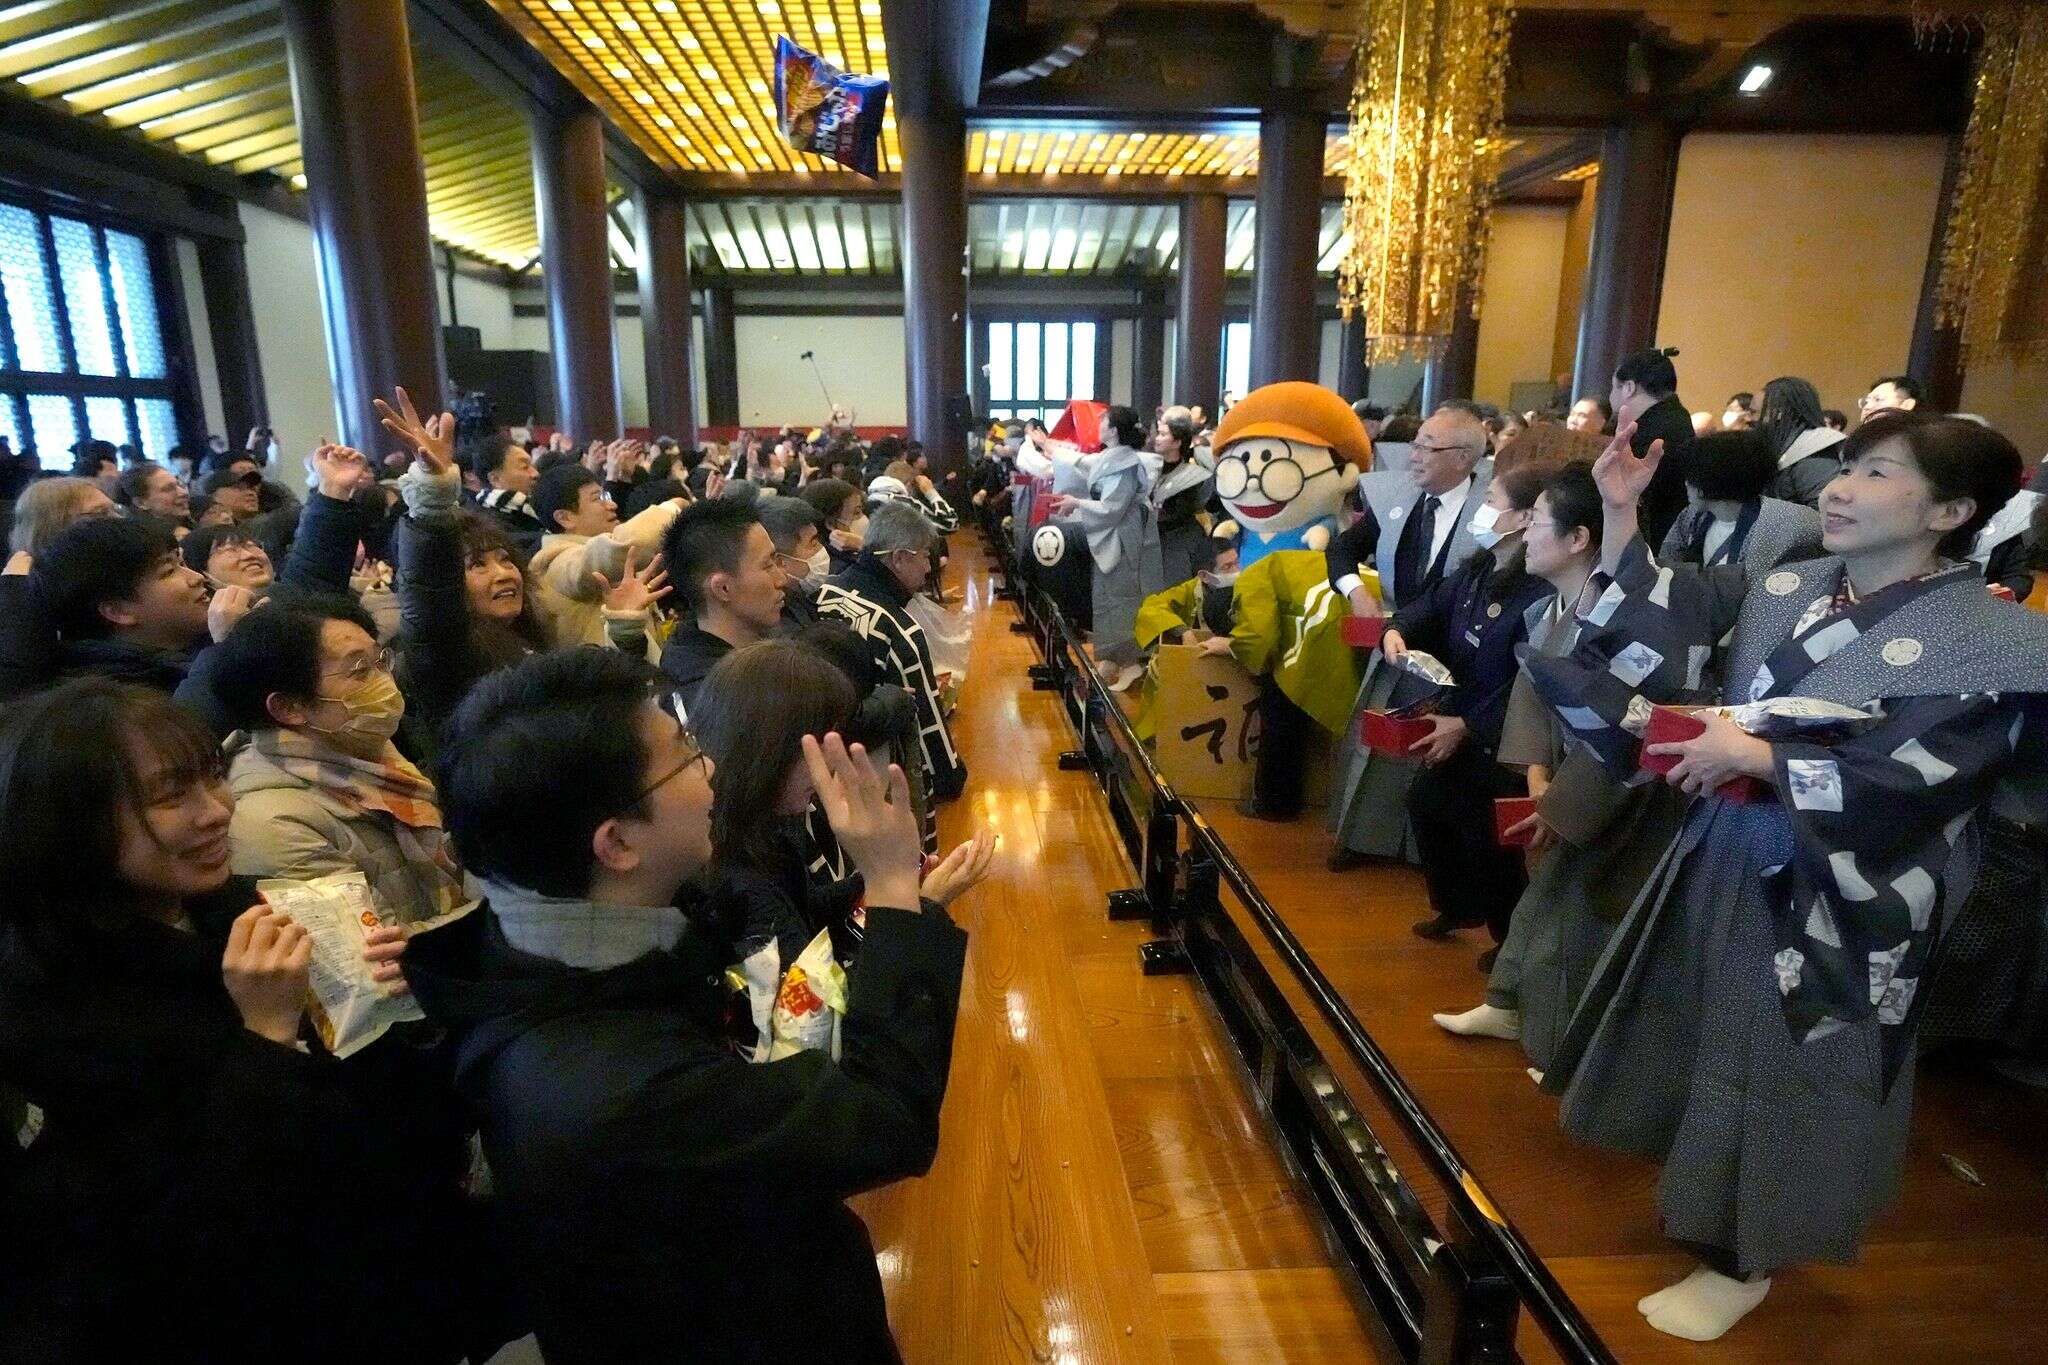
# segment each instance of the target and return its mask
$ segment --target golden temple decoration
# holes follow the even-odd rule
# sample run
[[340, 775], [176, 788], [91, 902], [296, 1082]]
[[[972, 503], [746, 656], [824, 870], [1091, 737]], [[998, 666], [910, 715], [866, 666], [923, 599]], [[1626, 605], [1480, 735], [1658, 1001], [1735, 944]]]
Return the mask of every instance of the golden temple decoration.
[[1350, 245], [1338, 271], [1344, 315], [1363, 314], [1369, 362], [1427, 353], [1450, 335], [1462, 294], [1475, 314], [1485, 255], [1491, 194], [1503, 144], [1501, 133], [1511, 7], [1507, 0], [1372, 0], [1355, 66], [1349, 126], [1352, 155], [1346, 170], [1345, 223]]
[[1996, 354], [2024, 356], [2048, 353], [2048, 8], [2014, 3], [1981, 13], [1982, 41], [1970, 115], [1943, 239], [1937, 314], [1942, 325], [1959, 327], [1966, 354], [1973, 363]]

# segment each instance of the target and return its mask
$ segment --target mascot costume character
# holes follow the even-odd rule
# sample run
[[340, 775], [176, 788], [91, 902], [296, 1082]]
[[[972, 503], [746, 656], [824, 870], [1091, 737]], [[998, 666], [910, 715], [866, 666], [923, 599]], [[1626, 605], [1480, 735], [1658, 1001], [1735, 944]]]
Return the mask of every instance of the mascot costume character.
[[1361, 473], [1371, 468], [1372, 446], [1362, 422], [1338, 394], [1311, 382], [1289, 381], [1267, 385], [1251, 392], [1225, 415], [1213, 439], [1216, 493], [1241, 531], [1239, 545], [1242, 568], [1249, 569], [1268, 553], [1280, 550], [1324, 550], [1335, 533], [1337, 512]]

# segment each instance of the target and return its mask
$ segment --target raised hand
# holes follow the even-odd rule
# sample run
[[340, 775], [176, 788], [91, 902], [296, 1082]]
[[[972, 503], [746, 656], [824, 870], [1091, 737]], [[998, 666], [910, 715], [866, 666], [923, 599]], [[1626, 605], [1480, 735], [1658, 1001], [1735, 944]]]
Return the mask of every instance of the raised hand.
[[581, 463], [593, 473], [603, 476], [611, 446], [600, 440], [592, 440], [581, 456]]
[[999, 841], [993, 829], [983, 826], [973, 838], [957, 846], [925, 877], [920, 892], [922, 898], [933, 901], [942, 907], [949, 907], [958, 897], [981, 883], [990, 873]]
[[662, 565], [662, 556], [657, 553], [642, 570], [635, 571], [636, 547], [629, 547], [621, 578], [615, 583], [604, 575], [593, 570], [592, 575], [602, 590], [604, 607], [606, 611], [626, 613], [647, 611], [673, 591], [666, 572]]
[[861, 744], [848, 747], [836, 732], [820, 740], [808, 734], [800, 741], [820, 805], [840, 843], [863, 875], [870, 904], [915, 910], [918, 902], [922, 853], [918, 821], [903, 771], [892, 763], [885, 772], [869, 758]]
[[223, 983], [247, 1030], [287, 1047], [296, 1040], [308, 989], [311, 940], [295, 921], [268, 906], [259, 905], [244, 911], [233, 923], [222, 962]]
[[345, 501], [374, 479], [367, 456], [351, 448], [330, 443], [324, 439], [311, 456], [316, 485], [321, 494], [332, 499]]
[[248, 588], [230, 584], [216, 590], [209, 602], [207, 612], [207, 624], [210, 637], [216, 643], [222, 642], [232, 630], [258, 603], [258, 598]]
[[372, 400], [383, 426], [413, 447], [431, 474], [441, 475], [453, 467], [455, 422], [452, 413], [446, 411], [422, 421], [405, 389], [401, 387], [395, 391], [399, 406], [396, 411], [382, 399]]
[[1633, 506], [1648, 488], [1663, 457], [1664, 449], [1661, 439], [1654, 442], [1642, 457], [1635, 456], [1631, 442], [1638, 425], [1630, 420], [1620, 427], [1593, 466], [1593, 474], [1604, 503], [1611, 507]]

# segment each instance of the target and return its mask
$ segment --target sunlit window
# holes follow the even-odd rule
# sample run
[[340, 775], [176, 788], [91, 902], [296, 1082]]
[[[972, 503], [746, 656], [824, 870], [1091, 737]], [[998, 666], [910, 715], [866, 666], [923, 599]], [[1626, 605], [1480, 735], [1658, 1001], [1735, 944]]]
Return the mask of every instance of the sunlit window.
[[149, 243], [137, 235], [91, 222], [0, 201], [0, 433], [18, 450], [33, 449], [45, 469], [69, 469], [73, 444], [87, 436], [138, 447], [150, 458], [162, 459], [179, 438]]
[[1031, 322], [994, 321], [987, 324], [986, 357], [991, 421], [1041, 419], [1049, 426], [1057, 420], [1068, 400], [1096, 398], [1098, 323], [1093, 321]]

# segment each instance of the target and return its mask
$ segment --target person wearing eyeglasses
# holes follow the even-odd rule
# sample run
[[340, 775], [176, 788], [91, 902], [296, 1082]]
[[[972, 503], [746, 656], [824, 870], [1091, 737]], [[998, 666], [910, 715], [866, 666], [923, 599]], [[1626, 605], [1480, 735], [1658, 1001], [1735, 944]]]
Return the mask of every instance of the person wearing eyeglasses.
[[[1481, 549], [1476, 533], [1492, 478], [1488, 429], [1472, 407], [1453, 401], [1442, 406], [1422, 424], [1411, 446], [1407, 471], [1379, 470], [1359, 479], [1360, 518], [1330, 543], [1326, 556], [1332, 587], [1347, 600], [1354, 616], [1389, 615], [1420, 601]], [[1407, 815], [1409, 787], [1417, 771], [1415, 764], [1382, 758], [1354, 739], [1347, 747], [1343, 771], [1333, 791], [1329, 822], [1338, 843], [1327, 864], [1332, 871], [1348, 871], [1376, 857], [1416, 858], [1418, 853]], [[1357, 735], [1357, 715], [1392, 705], [1405, 677], [1380, 658], [1371, 663], [1360, 689], [1350, 734]], [[1380, 595], [1376, 599], [1363, 584], [1361, 570], [1370, 565], [1379, 573]]]
[[243, 875], [304, 880], [346, 871], [363, 873], [380, 911], [399, 924], [429, 920], [466, 904], [460, 868], [446, 835], [433, 784], [394, 744], [407, 708], [392, 671], [393, 651], [377, 643], [371, 618], [351, 601], [330, 598], [321, 604], [271, 605], [246, 617], [216, 649], [213, 688], [235, 730], [226, 747], [236, 811], [231, 829], [235, 872]]
[[819, 590], [833, 569], [830, 553], [824, 542], [825, 520], [809, 500], [794, 496], [772, 495], [762, 498], [755, 511], [770, 537], [786, 580], [783, 610], [783, 630], [796, 631], [817, 620], [815, 601]]
[[760, 1064], [741, 1057], [720, 1022], [733, 942], [677, 907], [679, 894], [712, 858], [715, 766], [662, 701], [659, 675], [629, 655], [589, 649], [542, 654], [479, 682], [449, 726], [441, 773], [445, 815], [464, 862], [485, 888], [487, 908], [411, 943], [405, 973], [427, 1016], [450, 1031], [457, 1088], [479, 1118], [511, 1264], [523, 1278], [541, 1351], [551, 1361], [766, 1361], [786, 1356], [792, 1332], [830, 1342], [835, 1359], [896, 1360], [873, 1244], [847, 1197], [927, 1170], [936, 1152], [967, 936], [920, 896], [921, 850], [902, 770], [879, 768], [836, 735], [800, 737], [807, 778], [865, 885], [865, 936], [840, 1023], [839, 1057], [812, 1049]]

